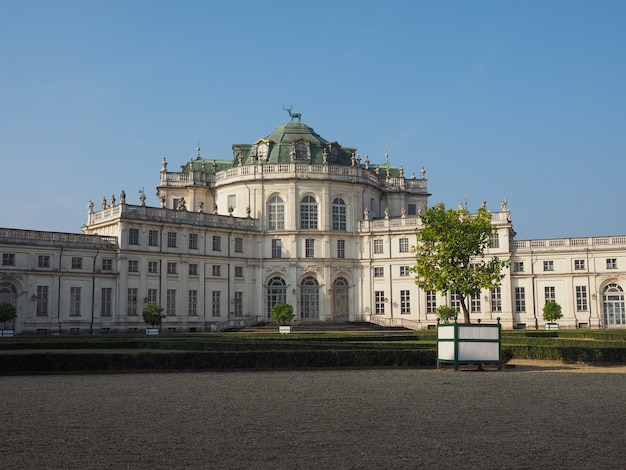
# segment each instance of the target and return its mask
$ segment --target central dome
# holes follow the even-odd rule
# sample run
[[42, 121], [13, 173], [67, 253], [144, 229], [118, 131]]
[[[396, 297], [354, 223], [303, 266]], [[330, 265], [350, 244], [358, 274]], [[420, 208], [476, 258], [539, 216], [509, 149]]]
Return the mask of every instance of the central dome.
[[300, 161], [318, 164], [324, 163], [344, 165], [351, 165], [351, 160], [356, 148], [344, 148], [335, 141], [331, 142], [323, 138], [310, 127], [303, 123], [292, 121], [275, 128], [267, 137], [259, 139], [252, 144], [236, 144], [232, 146], [234, 159], [232, 164], [273, 163], [286, 163], [294, 161]]

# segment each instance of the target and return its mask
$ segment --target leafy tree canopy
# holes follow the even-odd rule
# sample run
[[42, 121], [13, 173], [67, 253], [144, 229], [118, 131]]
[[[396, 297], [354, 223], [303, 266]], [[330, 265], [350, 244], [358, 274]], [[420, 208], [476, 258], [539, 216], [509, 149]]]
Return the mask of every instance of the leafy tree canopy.
[[543, 308], [543, 319], [548, 322], [552, 322], [562, 318], [561, 306], [555, 301], [547, 301]]
[[17, 312], [16, 307], [12, 304], [8, 302], [0, 303], [0, 322], [4, 323], [12, 320], [17, 317]]
[[485, 252], [496, 229], [491, 222], [491, 214], [482, 206], [476, 214], [470, 214], [466, 208], [462, 206], [458, 209], [446, 209], [442, 202], [425, 210], [421, 216], [422, 226], [417, 233], [417, 243], [413, 250], [416, 256], [416, 265], [411, 268], [416, 275], [416, 284], [425, 290], [443, 293], [454, 292], [458, 294], [465, 323], [470, 322], [466, 299], [469, 296], [479, 295], [482, 289], [493, 289], [498, 287], [503, 277], [502, 268], [508, 266], [508, 262], [495, 257], [485, 258]]
[[291, 305], [284, 302], [278, 302], [273, 306], [272, 310], [271, 319], [276, 322], [280, 324], [284, 324], [287, 322], [292, 320], [294, 316], [293, 312], [293, 308]]
[[438, 318], [444, 322], [447, 322], [453, 319], [457, 316], [457, 312], [454, 308], [447, 305], [443, 305], [436, 308], [434, 313], [436, 314]]
[[143, 307], [142, 312], [142, 316], [145, 323], [153, 327], [160, 327], [163, 318], [165, 318], [165, 315], [163, 315], [163, 308], [153, 303], [148, 303]]

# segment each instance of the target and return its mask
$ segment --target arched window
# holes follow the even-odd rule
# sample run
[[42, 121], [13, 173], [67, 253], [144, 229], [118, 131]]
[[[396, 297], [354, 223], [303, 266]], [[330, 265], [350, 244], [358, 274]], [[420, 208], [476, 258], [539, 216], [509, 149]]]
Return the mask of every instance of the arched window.
[[318, 229], [318, 206], [316, 201], [314, 197], [310, 195], [303, 197], [300, 206], [300, 229]]
[[349, 315], [348, 308], [348, 283], [346, 279], [342, 277], [338, 277], [333, 283], [332, 294], [332, 310], [333, 320], [338, 321], [343, 321], [347, 320]]
[[332, 206], [332, 230], [343, 231], [347, 231], [346, 220], [346, 206], [344, 200], [341, 198], [334, 198]]
[[16, 306], [17, 296], [17, 289], [12, 283], [8, 282], [2, 282], [0, 285], [0, 303], [9, 303]]
[[302, 281], [300, 289], [300, 313], [302, 319], [316, 320], [319, 319], [319, 285], [316, 279], [312, 277], [307, 277]]
[[603, 303], [604, 325], [605, 327], [609, 327], [621, 325], [626, 325], [626, 312], [624, 294], [623, 289], [618, 285], [613, 283], [606, 286], [603, 292]]
[[274, 277], [268, 282], [267, 293], [267, 304], [268, 318], [271, 318], [272, 313], [272, 309], [275, 304], [281, 302], [286, 302], [286, 286], [285, 282], [282, 278], [278, 277]]
[[269, 200], [268, 207], [268, 230], [277, 230], [284, 229], [285, 219], [285, 212], [284, 201], [278, 196], [274, 196]]

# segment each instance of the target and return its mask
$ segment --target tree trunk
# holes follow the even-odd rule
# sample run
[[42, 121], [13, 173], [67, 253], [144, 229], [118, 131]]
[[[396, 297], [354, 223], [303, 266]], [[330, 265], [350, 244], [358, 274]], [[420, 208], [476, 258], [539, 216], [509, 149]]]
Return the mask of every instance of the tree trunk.
[[470, 323], [470, 318], [468, 310], [466, 304], [465, 300], [465, 296], [459, 296], [462, 310], [463, 311], [464, 323]]

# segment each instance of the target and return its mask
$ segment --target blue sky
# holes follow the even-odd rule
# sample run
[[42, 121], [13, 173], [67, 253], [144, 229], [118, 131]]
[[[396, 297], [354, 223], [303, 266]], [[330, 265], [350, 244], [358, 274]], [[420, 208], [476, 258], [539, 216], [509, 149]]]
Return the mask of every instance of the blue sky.
[[0, 227], [77, 232], [86, 221], [87, 204], [126, 190], [128, 203], [138, 203], [138, 190], [145, 188], [149, 205], [159, 205], [155, 194], [162, 157], [166, 156], [172, 170], [195, 155], [198, 140], [203, 158], [231, 158], [233, 143], [252, 143], [290, 119], [281, 106], [289, 105], [324, 138], [358, 150], [359, 155], [383, 163], [386, 148], [392, 164], [416, 173], [425, 165], [433, 205], [439, 201], [455, 208], [463, 200], [474, 210], [485, 200], [489, 209], [499, 210], [501, 198], [507, 198], [518, 239], [618, 235], [626, 234], [624, 207], [626, 200], [626, 1], [323, 1], [176, 1], [0, 0], [0, 156], [2, 163]]

